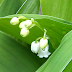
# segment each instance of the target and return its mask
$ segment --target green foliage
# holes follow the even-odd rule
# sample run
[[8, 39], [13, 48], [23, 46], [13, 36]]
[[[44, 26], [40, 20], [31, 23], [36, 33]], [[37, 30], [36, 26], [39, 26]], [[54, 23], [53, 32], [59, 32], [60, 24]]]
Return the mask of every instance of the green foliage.
[[[59, 46], [50, 57], [37, 71], [35, 72], [48, 72], [46, 71], [51, 72], [62, 72], [64, 69], [68, 64], [71, 60], [72, 56], [72, 42], [71, 44], [72, 40], [72, 31], [71, 31], [66, 35], [64, 36]], [[70, 64], [70, 66], [71, 66], [71, 65]], [[69, 71], [68, 70], [68, 72], [69, 72]]]
[[[28, 1], [24, 0], [4, 0], [2, 5], [0, 7], [0, 17], [8, 15], [15, 14], [18, 12], [19, 14], [24, 13], [38, 13], [39, 9], [39, 0], [26, 0]], [[26, 3], [25, 4], [25, 5], [22, 4]], [[37, 4], [37, 2], [38, 2], [38, 3]], [[28, 6], [28, 4], [29, 4], [29, 5]]]
[[[38, 37], [44, 36], [43, 35], [43, 31], [42, 30], [44, 28], [47, 30], [47, 35], [48, 35], [50, 39], [49, 39], [51, 43], [53, 48], [56, 49], [58, 46], [62, 38], [66, 33], [72, 29], [72, 23], [67, 21], [63, 20], [48, 16], [42, 15], [28, 14], [17, 14], [15, 15], [14, 15], [3, 17], [0, 18], [0, 30], [7, 33], [7, 34], [11, 34], [10, 35], [20, 39], [28, 43], [29, 44], [31, 44], [32, 40], [33, 41]], [[10, 24], [10, 19], [13, 17], [17, 16], [21, 16], [21, 15], [26, 17], [30, 19], [31, 17], [35, 19], [39, 24], [39, 27], [35, 26], [34, 28], [30, 29], [30, 34], [26, 37], [24, 38], [20, 36], [20, 32], [19, 25], [14, 26]], [[41, 29], [41, 26], [43, 28]]]
[[0, 72], [25, 72], [23, 71], [27, 72], [31, 72], [29, 71], [34, 72], [36, 69], [37, 71], [37, 67], [38, 69], [41, 65], [45, 60], [45, 59], [42, 60], [40, 59], [34, 54], [30, 51], [30, 46], [21, 45], [21, 44], [10, 37], [0, 32]]
[[0, 7], [3, 2], [3, 0], [0, 0]]
[[72, 70], [72, 59], [64, 70], [63, 72], [71, 72]]
[[53, 16], [64, 19], [70, 21], [72, 21], [72, 6], [71, 8], [72, 4], [72, 0], [40, 0], [41, 4], [42, 12], [44, 15], [48, 15]]
[[39, 11], [40, 1], [38, 0], [27, 0], [29, 1], [26, 0], [26, 2], [22, 4], [21, 8], [18, 10], [17, 14], [22, 14], [20, 13], [29, 14], [37, 14]]
[[[72, 38], [72, 22], [68, 22], [71, 21], [72, 21], [72, 7], [71, 9], [72, 1], [70, 0], [2, 0], [4, 1], [0, 0], [0, 5], [1, 3], [0, 10], [0, 43], [0, 72], [31, 72], [35, 72], [37, 69], [37, 72], [61, 72], [59, 71], [67, 72], [71, 72], [72, 70], [72, 60], [71, 62], [72, 54], [72, 44], [71, 46]], [[37, 38], [43, 36], [43, 32], [44, 27], [47, 31], [47, 35], [49, 36], [49, 49], [51, 53], [51, 55], [48, 60], [44, 58], [42, 59], [39, 58], [34, 54], [30, 51], [30, 46], [31, 42], [35, 40]], [[24, 38], [20, 36], [20, 32], [19, 25], [14, 25], [16, 26], [11, 25], [10, 22], [11, 18], [20, 16], [24, 16], [28, 18], [29, 19], [33, 18], [39, 23], [37, 28], [37, 26], [36, 26], [31, 29], [30, 30], [30, 34], [26, 37]], [[40, 3], [41, 5], [42, 13], [45, 15], [38, 15], [39, 9]], [[20, 23], [22, 21], [21, 19]], [[64, 39], [63, 37], [64, 35]], [[62, 38], [62, 42], [61, 40]], [[49, 15], [51, 16], [48, 16]], [[57, 17], [59, 18], [56, 18]], [[67, 20], [69, 21], [66, 21]], [[5, 33], [2, 33], [3, 32]], [[18, 41], [20, 42], [17, 42]]]

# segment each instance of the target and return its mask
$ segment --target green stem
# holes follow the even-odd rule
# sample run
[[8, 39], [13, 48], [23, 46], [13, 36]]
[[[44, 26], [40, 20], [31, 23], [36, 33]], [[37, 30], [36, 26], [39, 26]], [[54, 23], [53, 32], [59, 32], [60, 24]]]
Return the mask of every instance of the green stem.
[[19, 16], [18, 19], [24, 19], [29, 20], [29, 19], [23, 16]]
[[35, 21], [33, 22], [37, 25], [36, 26], [40, 28], [44, 33], [43, 39], [46, 39], [46, 36], [47, 30], [42, 28], [41, 27], [38, 23], [39, 22]]
[[39, 22], [35, 21], [33, 23], [32, 21], [32, 26], [29, 26], [28, 29], [32, 28], [31, 27], [36, 25], [38, 27], [44, 32], [44, 29], [42, 28], [41, 27], [38, 23]]
[[36, 39], [35, 42], [36, 44], [38, 40], [42, 38], [43, 37], [40, 37]]
[[41, 27], [38, 23], [39, 22], [35, 21], [34, 22], [38, 28], [39, 27], [44, 33], [44, 29], [42, 28]]
[[26, 28], [30, 29], [36, 25], [34, 24], [31, 25]]
[[45, 31], [44, 34], [43, 39], [46, 39], [46, 34], [47, 30], [45, 29], [43, 30]]

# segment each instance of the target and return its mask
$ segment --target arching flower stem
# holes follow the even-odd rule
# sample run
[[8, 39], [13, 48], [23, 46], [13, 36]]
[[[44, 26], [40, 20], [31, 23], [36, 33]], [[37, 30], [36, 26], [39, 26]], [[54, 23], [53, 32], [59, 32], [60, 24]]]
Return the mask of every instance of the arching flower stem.
[[43, 38], [42, 37], [38, 37], [35, 41], [35, 43], [37, 43], [39, 39]]
[[45, 40], [46, 39], [46, 35], [47, 31], [48, 30], [44, 29], [45, 32], [44, 33], [43, 39]]
[[37, 21], [32, 22], [35, 24], [36, 24], [37, 28], [38, 26], [44, 33], [44, 30], [39, 24]]

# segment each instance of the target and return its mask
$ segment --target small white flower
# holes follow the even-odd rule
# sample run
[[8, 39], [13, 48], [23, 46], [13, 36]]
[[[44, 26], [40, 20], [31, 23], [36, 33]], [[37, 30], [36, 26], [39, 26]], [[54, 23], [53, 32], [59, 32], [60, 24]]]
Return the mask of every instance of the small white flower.
[[28, 20], [21, 22], [19, 26], [19, 28], [22, 28], [27, 27], [31, 25], [32, 25], [32, 21], [31, 20]]
[[32, 21], [30, 20], [26, 20], [24, 24], [28, 26], [30, 26], [32, 23]]
[[46, 47], [48, 43], [48, 40], [47, 39], [43, 39], [43, 37], [40, 41], [40, 48], [42, 48], [42, 49]]
[[24, 22], [25, 24], [25, 21], [24, 21], [20, 23], [19, 28], [24, 28], [25, 26]]
[[20, 32], [20, 34], [22, 37], [26, 37], [29, 33], [29, 30], [26, 28], [22, 28]]
[[34, 40], [31, 44], [31, 51], [34, 53], [38, 53], [39, 47], [39, 42], [35, 43], [35, 42]]
[[38, 56], [41, 58], [45, 57], [46, 59], [51, 53], [47, 50], [49, 49], [49, 45], [47, 45], [43, 51], [40, 47], [39, 49], [37, 57]]
[[17, 25], [19, 23], [19, 19], [17, 17], [13, 17], [10, 22], [12, 25]]

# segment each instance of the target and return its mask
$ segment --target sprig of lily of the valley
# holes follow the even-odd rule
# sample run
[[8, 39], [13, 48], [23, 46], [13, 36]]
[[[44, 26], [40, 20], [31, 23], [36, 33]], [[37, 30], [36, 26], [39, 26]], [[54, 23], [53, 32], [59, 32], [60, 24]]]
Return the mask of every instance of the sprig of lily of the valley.
[[[34, 41], [31, 43], [31, 51], [36, 54], [38, 54], [36, 55], [40, 57], [38, 58], [44, 58], [42, 57], [48, 58], [48, 57], [51, 53], [47, 50], [49, 50], [48, 39], [49, 39], [46, 34], [47, 32], [47, 30], [46, 29], [42, 29], [39, 25], [37, 21], [35, 21], [32, 17], [30, 21], [28, 18], [27, 18], [23, 16], [19, 16], [17, 19], [17, 17], [13, 17], [10, 21], [10, 24], [15, 25], [20, 24], [19, 25], [20, 30], [21, 28], [20, 34], [23, 38], [24, 37], [28, 36], [30, 32], [29, 29], [30, 29], [35, 26], [39, 27], [44, 33], [43, 37], [39, 37]], [[19, 23], [20, 21], [18, 20], [23, 19], [25, 19], [19, 24]]]

